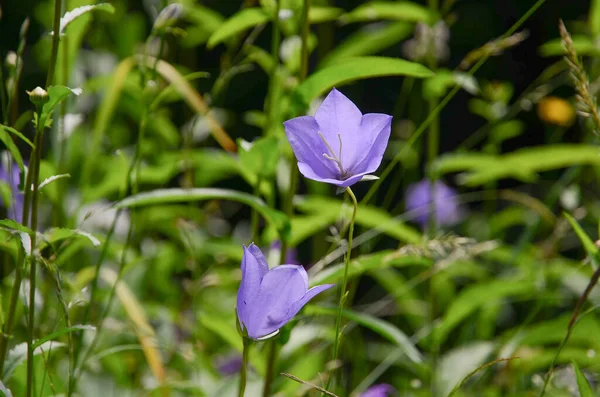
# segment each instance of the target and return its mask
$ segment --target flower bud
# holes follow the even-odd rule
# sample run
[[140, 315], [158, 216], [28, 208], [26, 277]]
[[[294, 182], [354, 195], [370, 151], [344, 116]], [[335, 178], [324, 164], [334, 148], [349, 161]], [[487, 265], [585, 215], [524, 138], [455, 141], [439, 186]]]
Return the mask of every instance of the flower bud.
[[156, 32], [160, 32], [171, 26], [182, 16], [183, 12], [183, 6], [177, 3], [173, 3], [164, 8], [159, 14], [155, 20], [153, 28]]
[[29, 96], [30, 101], [37, 107], [41, 107], [49, 101], [49, 97], [47, 91], [42, 88], [38, 86], [34, 90], [30, 91], [26, 91]]
[[16, 68], [17, 61], [18, 57], [16, 53], [13, 51], [9, 51], [6, 56], [5, 60], [5, 64], [7, 68], [7, 69], [12, 70]]

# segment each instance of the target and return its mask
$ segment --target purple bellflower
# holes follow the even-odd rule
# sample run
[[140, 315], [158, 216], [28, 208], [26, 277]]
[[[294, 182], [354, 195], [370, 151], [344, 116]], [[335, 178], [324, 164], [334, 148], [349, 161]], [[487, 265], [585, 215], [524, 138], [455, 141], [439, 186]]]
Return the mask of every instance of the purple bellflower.
[[381, 163], [390, 136], [392, 116], [384, 114], [371, 113], [363, 115], [353, 102], [334, 88], [325, 99], [314, 116], [301, 116], [284, 122], [285, 132], [298, 161], [299, 170], [306, 178], [343, 187], [348, 187], [361, 180], [364, 176], [375, 172]]
[[373, 386], [372, 386], [366, 390], [362, 393], [361, 393], [359, 397], [387, 397], [393, 395], [396, 391], [391, 385], [387, 384], [378, 384]]
[[22, 222], [22, 217], [24, 201], [24, 194], [19, 190], [20, 178], [20, 170], [17, 164], [13, 163], [10, 170], [0, 166], [0, 180], [8, 184], [12, 197], [12, 201], [8, 206], [0, 196], [0, 205], [5, 206], [7, 218], [14, 220], [20, 223]]
[[432, 190], [431, 183], [427, 178], [408, 187], [406, 197], [406, 210], [416, 217], [413, 219], [423, 228], [427, 226], [429, 221], [429, 215], [431, 210], [430, 205], [433, 196], [435, 207], [436, 224], [440, 225], [451, 225], [459, 222], [462, 217], [462, 213], [455, 190], [449, 187], [440, 181], [436, 181]]
[[321, 285], [308, 289], [308, 275], [302, 266], [285, 264], [269, 270], [267, 262], [259, 248], [252, 244], [244, 249], [244, 254], [241, 264], [242, 278], [237, 297], [237, 313], [240, 325], [251, 339], [262, 339], [276, 333], [279, 329], [293, 318], [308, 301], [318, 294], [332, 287], [334, 284]]

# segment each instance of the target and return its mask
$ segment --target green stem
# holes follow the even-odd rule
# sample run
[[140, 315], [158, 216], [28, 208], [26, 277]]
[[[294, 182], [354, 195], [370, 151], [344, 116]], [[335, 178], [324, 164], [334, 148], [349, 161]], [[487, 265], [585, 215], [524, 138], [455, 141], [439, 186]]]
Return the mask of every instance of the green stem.
[[[35, 252], [37, 232], [39, 192], [38, 190], [40, 165], [44, 130], [44, 125], [38, 124], [36, 133], [35, 154], [35, 160], [31, 170], [29, 172], [33, 173], [31, 187], [32, 191], [31, 214], [31, 219], [30, 228], [33, 232], [31, 236], [31, 248], [32, 252], [30, 256], [29, 291], [28, 331], [27, 346], [27, 382], [26, 397], [32, 397], [35, 386], [33, 363], [34, 365], [34, 352], [33, 343], [35, 336], [35, 308], [36, 276], [37, 264]], [[38, 108], [39, 113], [41, 116], [41, 108]]]
[[264, 133], [265, 136], [274, 132], [277, 106], [277, 90], [279, 87], [277, 79], [277, 73], [279, 66], [279, 50], [281, 38], [278, 17], [280, 9], [280, 4], [281, 0], [275, 0], [275, 16], [272, 25], [273, 33], [271, 47], [271, 56], [273, 60], [273, 64], [270, 76], [270, 83], [267, 101], [268, 113], [267, 111], [268, 121]]
[[53, 81], [56, 63], [60, 38], [59, 30], [60, 28], [61, 9], [62, 5], [62, 0], [55, 0], [54, 14], [53, 25], [53, 31], [52, 46], [50, 55], [50, 59], [46, 82], [46, 88], [51, 85]]
[[274, 338], [268, 341], [269, 345], [269, 349], [267, 361], [267, 369], [265, 381], [263, 391], [263, 397], [270, 397], [271, 386], [274, 379], [274, 376], [277, 359], [279, 342]]
[[308, 63], [309, 53], [308, 44], [310, 32], [310, 23], [308, 19], [308, 15], [310, 7], [310, 0], [304, 0], [304, 3], [302, 17], [302, 35], [301, 58], [301, 64], [299, 76], [299, 81], [301, 82], [305, 80], [308, 74]]
[[[348, 272], [350, 264], [350, 260], [352, 251], [352, 245], [354, 226], [358, 204], [356, 197], [350, 187], [346, 187], [346, 191], [351, 199], [353, 204], [353, 211], [349, 226], [348, 237], [348, 245], [345, 259], [344, 274], [340, 291], [340, 296], [338, 309], [336, 319], [333, 361], [337, 361], [339, 353], [341, 319], [347, 292], [347, 286]], [[330, 374], [326, 389], [328, 388], [333, 377]]]
[[247, 379], [247, 373], [248, 357], [250, 345], [250, 339], [243, 337], [243, 354], [242, 365], [240, 373], [240, 380], [238, 397], [244, 397], [246, 387]]

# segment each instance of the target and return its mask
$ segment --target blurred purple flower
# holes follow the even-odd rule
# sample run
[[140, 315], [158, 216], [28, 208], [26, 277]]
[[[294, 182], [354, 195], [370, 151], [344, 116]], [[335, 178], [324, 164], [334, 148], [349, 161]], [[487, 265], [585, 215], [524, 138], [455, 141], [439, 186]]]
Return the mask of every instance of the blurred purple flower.
[[[302, 265], [302, 264], [298, 258], [297, 253], [297, 248], [287, 248], [285, 257], [284, 262], [285, 264]], [[282, 244], [280, 240], [274, 240], [269, 247], [269, 251], [273, 251], [273, 250], [277, 251], [278, 256], [282, 248]]]
[[286, 135], [297, 158], [300, 172], [307, 178], [336, 185], [340, 187], [348, 187], [359, 181], [363, 176], [375, 172], [381, 163], [390, 136], [392, 116], [384, 114], [371, 113], [363, 115], [353, 102], [334, 88], [325, 99], [314, 116], [302, 116], [284, 122]]
[[24, 195], [19, 189], [20, 179], [20, 170], [17, 164], [13, 163], [10, 170], [4, 166], [0, 166], [0, 180], [8, 184], [11, 191], [12, 201], [8, 207], [3, 201], [2, 197], [0, 197], [0, 205], [5, 206], [7, 218], [14, 220], [20, 223], [22, 222], [22, 218]]
[[226, 376], [237, 374], [240, 370], [242, 366], [243, 361], [242, 360], [242, 356], [238, 354], [234, 354], [223, 357], [216, 360], [216, 365], [217, 369], [221, 375]]
[[390, 396], [394, 394], [396, 390], [392, 386], [388, 384], [379, 384], [370, 387], [362, 393], [359, 397], [386, 397]]
[[237, 298], [237, 311], [239, 322], [250, 338], [259, 339], [272, 334], [292, 319], [305, 304], [316, 295], [330, 288], [334, 284], [321, 285], [308, 289], [308, 275], [302, 266], [285, 264], [269, 270], [267, 262], [259, 248], [252, 244], [244, 249], [244, 254], [241, 265], [242, 273], [242, 279]]
[[[441, 225], [451, 225], [461, 221], [462, 213], [455, 190], [449, 187], [440, 181], [436, 181], [434, 185], [434, 192], [436, 224]], [[432, 196], [431, 182], [426, 179], [409, 186], [406, 195], [406, 210], [416, 217], [413, 219], [423, 228], [427, 226], [429, 221], [430, 207]]]

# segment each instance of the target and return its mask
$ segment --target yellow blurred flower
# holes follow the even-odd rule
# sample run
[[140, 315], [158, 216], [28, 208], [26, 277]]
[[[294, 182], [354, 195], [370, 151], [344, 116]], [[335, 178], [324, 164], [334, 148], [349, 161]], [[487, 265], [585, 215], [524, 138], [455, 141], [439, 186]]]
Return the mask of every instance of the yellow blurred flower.
[[565, 127], [569, 127], [573, 122], [575, 118], [575, 111], [572, 105], [567, 101], [558, 97], [549, 96], [544, 98], [539, 102], [537, 110], [538, 116], [544, 123]]

